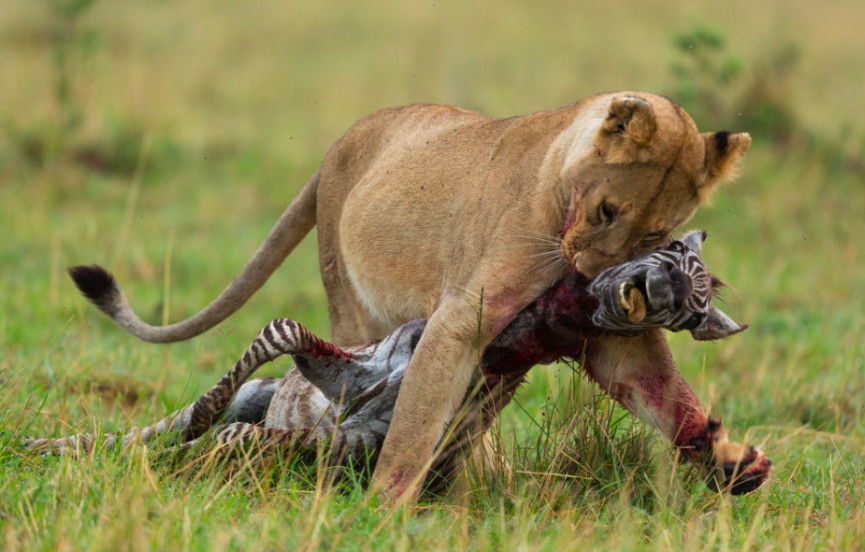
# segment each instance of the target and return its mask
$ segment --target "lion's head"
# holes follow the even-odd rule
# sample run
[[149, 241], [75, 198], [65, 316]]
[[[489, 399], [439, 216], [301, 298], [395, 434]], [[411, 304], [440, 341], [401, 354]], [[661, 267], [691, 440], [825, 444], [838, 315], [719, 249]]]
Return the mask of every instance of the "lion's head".
[[646, 253], [669, 241], [674, 228], [689, 220], [700, 204], [706, 201], [720, 181], [734, 172], [736, 163], [750, 146], [751, 140], [747, 133], [732, 134], [728, 132], [699, 133], [695, 124], [683, 109], [668, 99], [650, 94], [629, 92], [595, 97], [585, 100], [590, 103], [569, 129], [559, 138], [564, 153], [559, 174], [569, 208], [561, 234], [561, 255], [572, 268], [590, 278], [607, 268]]

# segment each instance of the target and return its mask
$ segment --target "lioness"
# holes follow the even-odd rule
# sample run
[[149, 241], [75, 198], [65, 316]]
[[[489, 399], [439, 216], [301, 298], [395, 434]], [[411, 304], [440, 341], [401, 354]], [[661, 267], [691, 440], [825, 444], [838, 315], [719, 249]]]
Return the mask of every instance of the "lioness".
[[[749, 134], [699, 133], [691, 118], [671, 100], [638, 91], [593, 96], [567, 107], [499, 120], [470, 111], [437, 105], [417, 105], [381, 110], [357, 122], [327, 153], [318, 171], [285, 211], [253, 258], [222, 294], [201, 312], [182, 322], [162, 327], [149, 326], [134, 314], [116, 287], [93, 293], [94, 301], [127, 330], [147, 341], [166, 342], [188, 339], [214, 326], [240, 307], [266, 280], [317, 222], [321, 272], [327, 294], [333, 342], [343, 346], [378, 340], [408, 320], [425, 317], [429, 321], [407, 370], [373, 479], [373, 486], [390, 497], [413, 501], [444, 429], [465, 395], [476, 360], [487, 344], [527, 305], [572, 270], [591, 278], [606, 268], [652, 250], [668, 240], [674, 228], [688, 220], [750, 146]], [[639, 365], [647, 352], [667, 355], [656, 332], [623, 343], [621, 338], [600, 339], [587, 350], [591, 362]]]

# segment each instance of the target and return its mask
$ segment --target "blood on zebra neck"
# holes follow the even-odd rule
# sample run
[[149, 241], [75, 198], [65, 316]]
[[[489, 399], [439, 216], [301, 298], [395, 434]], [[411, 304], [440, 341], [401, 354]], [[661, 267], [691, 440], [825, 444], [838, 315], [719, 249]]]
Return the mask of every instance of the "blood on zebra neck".
[[589, 294], [586, 280], [577, 274], [573, 273], [568, 275], [520, 313], [485, 349], [481, 361], [481, 372], [487, 377], [524, 375], [533, 365], [553, 362], [564, 357], [575, 357], [580, 355], [587, 338], [601, 335], [605, 331], [592, 323], [591, 316], [599, 305], [598, 299]]
[[[480, 366], [488, 392], [501, 392], [497, 407], [502, 408], [509, 402], [519, 384], [534, 365], [553, 362], [565, 357], [576, 358], [582, 356], [588, 340], [611, 333], [594, 325], [591, 319], [600, 302], [589, 293], [586, 280], [575, 274], [570, 274], [521, 312], [485, 349]], [[610, 369], [606, 364], [597, 366], [588, 358], [581, 365], [582, 371], [634, 414], [644, 410], [654, 412], [653, 419], [666, 421], [665, 427], [658, 427], [687, 458], [696, 458], [706, 453], [711, 446], [711, 422], [691, 390], [678, 373], [664, 338], [660, 337], [639, 342], [638, 346], [644, 347], [638, 371], [619, 374], [598, 373], [597, 368]]]

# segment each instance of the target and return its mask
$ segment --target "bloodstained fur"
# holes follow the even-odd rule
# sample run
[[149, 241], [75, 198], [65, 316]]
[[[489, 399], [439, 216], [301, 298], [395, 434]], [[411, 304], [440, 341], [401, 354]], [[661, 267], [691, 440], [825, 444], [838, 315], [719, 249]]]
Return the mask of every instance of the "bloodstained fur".
[[[584, 351], [588, 340], [602, 336], [607, 332], [592, 323], [591, 316], [599, 304], [596, 298], [588, 293], [586, 280], [577, 274], [570, 274], [520, 313], [485, 349], [480, 366], [487, 393], [500, 395], [494, 410], [501, 411], [533, 365], [550, 363], [563, 358], [579, 359]], [[712, 441], [706, 437], [710, 420], [702, 410], [695, 395], [677, 372], [664, 369], [667, 364], [672, 365], [672, 358], [647, 358], [640, 377], [629, 385], [600, 381], [590, 366], [583, 363], [585, 373], [632, 413], [636, 407], [635, 400], [644, 400], [647, 408], [662, 411], [670, 407], [676, 429], [673, 442], [686, 459], [694, 459], [709, 450]], [[639, 392], [635, 393], [634, 385], [639, 386]]]

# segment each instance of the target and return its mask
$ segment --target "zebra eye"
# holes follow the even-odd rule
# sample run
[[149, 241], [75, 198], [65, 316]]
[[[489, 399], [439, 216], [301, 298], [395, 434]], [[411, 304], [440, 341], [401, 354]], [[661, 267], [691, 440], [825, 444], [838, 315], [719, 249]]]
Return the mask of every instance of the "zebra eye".
[[701, 324], [703, 319], [702, 315], [695, 313], [684, 322], [681, 327], [683, 329], [691, 330], [697, 327]]

